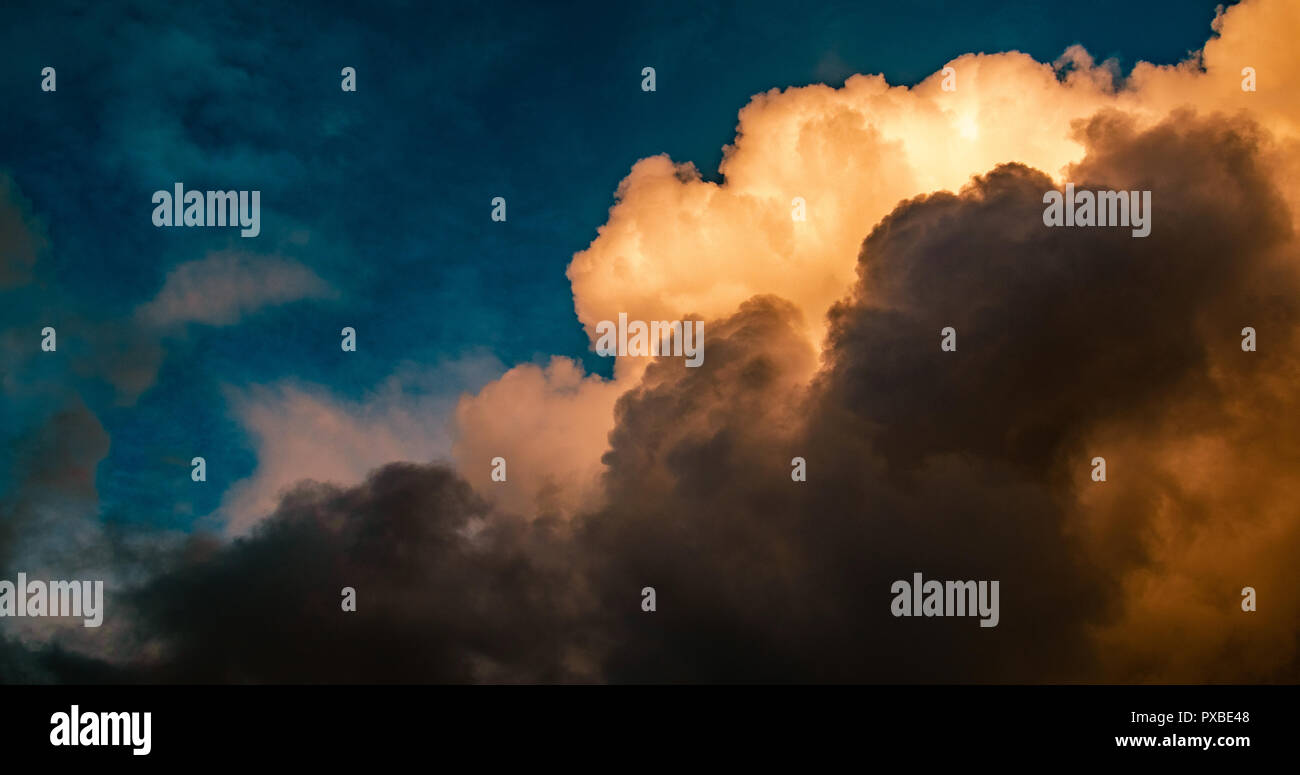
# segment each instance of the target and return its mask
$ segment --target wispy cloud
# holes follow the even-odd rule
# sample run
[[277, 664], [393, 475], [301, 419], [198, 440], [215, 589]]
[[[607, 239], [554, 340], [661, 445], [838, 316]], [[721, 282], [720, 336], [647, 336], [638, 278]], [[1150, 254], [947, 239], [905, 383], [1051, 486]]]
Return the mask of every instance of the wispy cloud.
[[214, 253], [202, 259], [181, 264], [169, 272], [162, 288], [154, 299], [139, 308], [137, 315], [142, 322], [162, 328], [188, 323], [197, 323], [216, 326], [232, 325], [260, 309], [307, 299], [337, 298], [338, 292], [307, 267], [294, 261], [276, 256], [261, 256], [244, 252], [226, 251]]

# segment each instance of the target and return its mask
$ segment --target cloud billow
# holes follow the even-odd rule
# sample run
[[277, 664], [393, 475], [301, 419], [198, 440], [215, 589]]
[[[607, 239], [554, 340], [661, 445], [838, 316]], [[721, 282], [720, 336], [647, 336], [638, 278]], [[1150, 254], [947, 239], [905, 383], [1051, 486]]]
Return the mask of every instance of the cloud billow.
[[[1171, 635], [1132, 620], [1151, 601], [1132, 592], [1131, 578], [1172, 562], [1206, 562], [1197, 577], [1260, 578], [1237, 554], [1201, 560], [1147, 540], [1160, 526], [1160, 503], [1187, 497], [1186, 472], [1156, 466], [1194, 438], [1240, 423], [1262, 436], [1231, 453], [1279, 474], [1278, 486], [1248, 496], [1262, 510], [1296, 483], [1284, 460], [1267, 460], [1270, 440], [1294, 431], [1294, 399], [1273, 394], [1271, 379], [1294, 370], [1297, 282], [1290, 222], [1258, 150], [1263, 140], [1249, 122], [1187, 113], [1141, 131], [1114, 114], [1100, 114], [1079, 128], [1090, 149], [1072, 179], [1104, 187], [1152, 186], [1155, 228], [1146, 240], [1109, 230], [1048, 230], [1039, 217], [1050, 178], [1023, 165], [1000, 165], [955, 194], [937, 193], [903, 202], [864, 240], [855, 288], [833, 309], [820, 368], [797, 307], [775, 296], [754, 296], [733, 315], [709, 324], [708, 356], [699, 370], [660, 358], [618, 402], [601, 482], [604, 505], [568, 520], [507, 514], [445, 467], [404, 464], [384, 466], [357, 488], [301, 485], [251, 535], [228, 544], [195, 542], [191, 557], [134, 596], [132, 616], [160, 658], [132, 666], [138, 679], [197, 681], [651, 681], [930, 681], [1185, 680], [1198, 674], [1285, 681], [1294, 662], [1282, 644], [1247, 671], [1216, 647], [1218, 620], [1200, 622], [1194, 600], [1167, 598], [1161, 605], [1185, 641], [1210, 643], [1205, 660], [1177, 674], [1141, 669], [1140, 646]], [[964, 618], [898, 619], [890, 615], [890, 583], [920, 570], [929, 578], [1001, 580], [1003, 620], [992, 630]], [[1255, 525], [1251, 515], [1187, 513], [1201, 539]], [[1272, 342], [1267, 358], [1243, 358], [1236, 333], [1247, 310]], [[1293, 530], [1282, 543], [1259, 543], [1248, 556], [1266, 566], [1300, 548]], [[1113, 451], [1111, 481], [1088, 481], [1088, 459]], [[1222, 470], [1215, 488], [1245, 492], [1249, 483], [1236, 465]], [[1261, 634], [1295, 626], [1285, 610], [1260, 615]], [[358, 614], [340, 613], [337, 592], [345, 585], [359, 590]], [[939, 330], [950, 325], [958, 330], [958, 351], [941, 352]], [[642, 612], [638, 592], [654, 585], [659, 610]], [[793, 456], [808, 460], [808, 482], [791, 482]], [[1131, 640], [1120, 658], [1102, 647]]]
[[[263, 465], [237, 536], [192, 535], [183, 546], [130, 553], [111, 535], [93, 545], [126, 577], [109, 646], [27, 638], [0, 640], [0, 674], [26, 680], [249, 682], [1127, 681], [1296, 681], [1300, 596], [1290, 576], [1300, 545], [1300, 407], [1295, 396], [1300, 305], [1294, 100], [1275, 77], [1245, 98], [1237, 80], [1244, 46], [1264, 73], [1290, 72], [1294, 49], [1276, 42], [1299, 24], [1293, 4], [1253, 0], [1224, 11], [1202, 56], [1174, 68], [1139, 64], [1122, 85], [1077, 48], [1055, 69], [1018, 53], [953, 59], [961, 87], [946, 93], [935, 76], [908, 90], [871, 77], [759, 95], [746, 107], [716, 184], [662, 156], [640, 161], [620, 186], [607, 223], [568, 268], [578, 320], [589, 328], [622, 312], [654, 321], [696, 314], [707, 321], [706, 358], [697, 370], [676, 359], [620, 360], [612, 380], [584, 374], [572, 360], [520, 365], [458, 405], [454, 467], [394, 461], [357, 484], [283, 483], [326, 465], [322, 478], [348, 478], [373, 462], [298, 453], [327, 439], [378, 438], [361, 423], [336, 423], [340, 432], [290, 434], [297, 416], [331, 417], [311, 392], [246, 411], [296, 459]], [[305, 267], [214, 257], [180, 266], [135, 319], [150, 334], [189, 322], [228, 326], [261, 307], [330, 293]], [[987, 630], [968, 618], [895, 618], [889, 586], [918, 572], [931, 579], [999, 579], [1001, 621]], [[1151, 235], [1135, 240], [1127, 228], [1048, 228], [1043, 221], [1044, 194], [1071, 182], [1081, 190], [1151, 191]], [[30, 435], [32, 466], [69, 459], [66, 443], [45, 443], [52, 432], [92, 444], [76, 461], [94, 466], [109, 442], [88, 412], [80, 408]], [[394, 454], [424, 448], [399, 402]], [[25, 479], [8, 502], [34, 512], [51, 490]], [[73, 495], [80, 526], [94, 506], [93, 486], [55, 482]], [[498, 454], [510, 460], [509, 482], [492, 482], [487, 462]], [[1246, 585], [1260, 590], [1260, 610], [1244, 614], [1237, 594]], [[340, 610], [341, 588], [356, 588], [357, 612]], [[808, 221], [790, 218], [790, 197], [806, 199]], [[1106, 482], [1089, 478], [1094, 456], [1108, 462]], [[1243, 326], [1258, 331], [1258, 351], [1242, 350]], [[640, 591], [654, 586], [658, 609], [642, 611]], [[806, 459], [807, 482], [791, 480], [793, 458]], [[957, 350], [941, 350], [941, 330], [952, 327]], [[28, 528], [0, 535], [5, 553]], [[128, 381], [147, 385], [149, 358]]]

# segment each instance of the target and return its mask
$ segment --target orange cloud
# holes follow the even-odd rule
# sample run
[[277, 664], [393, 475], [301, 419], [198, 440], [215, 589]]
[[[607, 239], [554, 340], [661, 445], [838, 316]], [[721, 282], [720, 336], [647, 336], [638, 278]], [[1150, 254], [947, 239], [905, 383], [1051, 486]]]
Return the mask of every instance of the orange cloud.
[[[1017, 162], [1044, 171], [1060, 182], [1085, 151], [1075, 131], [1080, 122], [1107, 108], [1128, 112], [1138, 129], [1153, 126], [1175, 109], [1191, 105], [1202, 113], [1243, 111], [1276, 136], [1267, 153], [1288, 180], [1300, 173], [1300, 102], [1288, 92], [1288, 79], [1300, 61], [1290, 37], [1300, 28], [1300, 6], [1281, 0], [1254, 0], [1221, 12], [1211, 23], [1217, 33], [1200, 54], [1175, 67], [1139, 63], [1118, 89], [1112, 71], [1075, 45], [1050, 65], [1020, 53], [964, 54], [944, 64], [956, 70], [956, 90], [944, 91], [942, 69], [912, 88], [889, 85], [882, 76], [853, 75], [839, 90], [821, 84], [757, 94], [740, 112], [736, 141], [725, 149], [720, 184], [702, 180], [694, 166], [659, 155], [638, 161], [618, 188], [608, 218], [589, 247], [575, 255], [568, 269], [578, 317], [594, 344], [596, 324], [626, 312], [631, 320], [675, 320], [691, 314], [707, 320], [727, 316], [753, 295], [777, 294], [800, 309], [810, 342], [819, 347], [826, 332], [826, 311], [851, 287], [863, 238], [902, 200], [940, 190], [955, 190], [1000, 163]], [[612, 395], [635, 385], [644, 366], [635, 358], [619, 358], [617, 385], [584, 391], [593, 401], [590, 412], [577, 411], [569, 387], [576, 374], [553, 382], [534, 368], [528, 380], [517, 374], [463, 402], [457, 420], [463, 448], [476, 450], [462, 471], [476, 482], [485, 448], [470, 439], [490, 438], [493, 455], [537, 459], [529, 474], [559, 487], [590, 480], [613, 422]], [[570, 425], [525, 423], [532, 434], [501, 434], [493, 417], [517, 417], [517, 407], [557, 405], [575, 410]], [[1250, 65], [1260, 74], [1257, 93], [1242, 92], [1240, 70]], [[1300, 187], [1290, 185], [1283, 195], [1300, 213]], [[806, 219], [793, 218], [795, 197], [803, 199]], [[564, 503], [582, 502], [583, 496], [571, 492], [554, 497]]]

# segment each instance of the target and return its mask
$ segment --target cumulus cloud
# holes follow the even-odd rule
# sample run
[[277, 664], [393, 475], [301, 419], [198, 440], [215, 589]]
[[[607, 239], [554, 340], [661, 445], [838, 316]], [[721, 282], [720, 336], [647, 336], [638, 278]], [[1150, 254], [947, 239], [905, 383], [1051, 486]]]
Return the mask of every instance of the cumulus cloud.
[[[446, 467], [392, 464], [353, 488], [306, 484], [285, 495], [271, 518], [231, 545], [194, 540], [186, 559], [131, 600], [150, 655], [116, 667], [138, 680], [263, 681], [1101, 681], [1295, 680], [1297, 601], [1286, 575], [1300, 536], [1291, 506], [1299, 484], [1293, 390], [1300, 319], [1300, 258], [1288, 212], [1266, 163], [1268, 139], [1247, 119], [1179, 113], [1145, 130], [1121, 113], [1101, 113], [1076, 130], [1088, 151], [1069, 175], [1088, 186], [1153, 186], [1154, 230], [1145, 240], [1111, 229], [1050, 229], [1042, 226], [1042, 194], [1055, 185], [1047, 174], [1020, 164], [998, 166], [954, 193], [940, 192], [904, 201], [875, 227], [860, 247], [856, 281], [830, 314], [824, 349], [810, 344], [799, 305], [772, 295], [755, 296], [710, 325], [709, 355], [697, 370], [672, 357], [655, 360], [617, 400], [600, 482], [601, 504], [567, 519], [502, 509]], [[915, 572], [939, 579], [997, 579], [1002, 587], [1000, 624], [987, 630], [969, 618], [897, 619], [889, 614], [890, 584]], [[1243, 623], [1236, 592], [1249, 582], [1271, 601]], [[1238, 335], [1243, 319], [1268, 334], [1268, 352], [1244, 353]], [[515, 373], [581, 391], [581, 376], [553, 363], [551, 373]], [[245, 601], [238, 622], [206, 616], [231, 598]], [[1091, 482], [1089, 460], [1097, 453], [1109, 458], [1109, 481]], [[356, 617], [337, 608], [344, 585], [358, 590]], [[959, 333], [958, 351], [941, 351], [939, 330], [951, 324]], [[808, 460], [808, 482], [791, 482], [790, 460]], [[639, 609], [644, 586], [656, 588], [658, 611]], [[319, 645], [305, 658], [297, 643], [307, 637]]]
[[[1005, 591], [1041, 595], [1044, 609], [1023, 614], [1088, 637], [1096, 680], [1294, 680], [1294, 638], [1290, 588], [1281, 577], [1263, 573], [1300, 549], [1276, 515], [1296, 485], [1290, 423], [1296, 408], [1278, 384], [1295, 374], [1300, 256], [1287, 210], [1267, 166], [1261, 133], [1249, 122], [1179, 113], [1146, 132], [1119, 115], [1102, 114], [1079, 129], [1090, 153], [1070, 172], [1073, 181], [1102, 188], [1150, 188], [1160, 233], [1138, 240], [1104, 229], [1045, 229], [1036, 220], [1048, 178], [1018, 165], [1000, 168], [956, 195], [936, 194], [901, 205], [866, 239], [854, 297], [834, 310], [823, 390], [829, 399], [812, 428], [882, 459], [894, 480], [939, 488], [925, 473], [938, 459], [964, 470], [1003, 466], [1025, 489], [1045, 496], [1031, 516], [1041, 544], [1007, 534], [995, 542], [970, 535], [973, 559], [1019, 544], [1024, 555], [1056, 556], [1052, 566], [1071, 566], [1068, 577], [1047, 569], [1020, 573], [1014, 556], [998, 562]], [[1277, 609], [1242, 622], [1239, 590], [1265, 575]], [[1270, 331], [1277, 347], [1260, 359], [1240, 349], [1243, 324]], [[1013, 501], [980, 515], [992, 532], [1015, 522]], [[937, 333], [946, 325], [958, 330], [958, 352], [940, 353]], [[1109, 479], [1104, 485], [1091, 482], [1089, 460], [1106, 456]], [[1236, 650], [1238, 626], [1258, 633], [1249, 649]], [[918, 563], [933, 555], [934, 543], [910, 548]], [[1182, 653], [1180, 659], [1160, 659], [1161, 648]], [[1273, 471], [1266, 485], [1249, 472]], [[1233, 553], [1205, 551], [1210, 545], [1234, 547]]]
[[[1000, 163], [1019, 162], [1060, 180], [1065, 167], [1082, 159], [1086, 146], [1074, 133], [1073, 124], [1106, 109], [1121, 109], [1145, 128], [1161, 122], [1171, 111], [1190, 106], [1206, 113], [1245, 111], [1282, 141], [1273, 155], [1294, 161], [1300, 132], [1300, 103], [1294, 99], [1288, 77], [1298, 62], [1289, 38], [1300, 25], [1300, 8], [1288, 2], [1247, 2], [1222, 11], [1213, 24], [1218, 33], [1195, 58], [1175, 67], [1138, 63], [1127, 81], [1117, 85], [1110, 65], [1097, 65], [1082, 47], [1074, 47], [1053, 67], [1020, 53], [966, 54], [946, 63], [956, 71], [956, 90], [944, 91], [941, 70], [912, 88], [890, 86], [881, 76], [853, 75], [840, 89], [819, 85], [770, 91], [755, 97], [740, 111], [736, 141], [727, 148], [720, 169], [721, 182], [702, 181], [693, 167], [658, 156], [640, 161], [620, 185], [608, 219], [591, 245], [576, 255], [569, 269], [579, 318], [594, 341], [594, 324], [627, 311], [632, 318], [667, 320], [691, 311], [712, 317], [728, 314], [752, 294], [778, 293], [801, 307], [815, 342], [820, 340], [825, 311], [850, 283], [861, 238], [902, 199], [937, 190], [954, 190]], [[1242, 92], [1240, 71], [1249, 65], [1262, 74], [1257, 92]], [[801, 223], [790, 216], [793, 197], [807, 200], [807, 220]]]
[[[662, 156], [640, 161], [621, 185], [606, 225], [569, 268], [578, 320], [589, 330], [622, 312], [647, 321], [698, 315], [708, 322], [704, 365], [690, 370], [678, 358], [619, 362], [613, 381], [584, 375], [571, 360], [514, 369], [457, 405], [454, 471], [443, 465], [387, 464], [357, 484], [290, 483], [308, 470], [348, 479], [369, 466], [320, 454], [356, 441], [398, 459], [437, 435], [407, 413], [375, 425], [292, 387], [235, 397], [241, 413], [275, 460], [306, 461], [248, 486], [249, 511], [272, 511], [234, 542], [198, 537], [127, 604], [140, 651], [104, 664], [112, 680], [283, 681], [1297, 681], [1300, 596], [1288, 575], [1300, 545], [1296, 378], [1300, 375], [1300, 255], [1295, 238], [1298, 104], [1283, 91], [1298, 55], [1288, 41], [1300, 24], [1294, 4], [1253, 0], [1222, 12], [1204, 52], [1178, 67], [1137, 66], [1126, 81], [1074, 48], [1053, 67], [1017, 53], [957, 57], [958, 91], [943, 92], [938, 74], [909, 90], [873, 77], [758, 95], [744, 110], [717, 184]], [[897, 619], [889, 614], [890, 584], [917, 571], [930, 578], [1000, 580], [1000, 625], [988, 630], [967, 618]], [[1042, 195], [1068, 180], [1083, 188], [1152, 190], [1152, 235], [1134, 240], [1127, 230], [1045, 228]], [[1249, 584], [1267, 604], [1244, 615], [1237, 593]], [[1240, 68], [1262, 72], [1260, 92], [1241, 92]], [[509, 482], [490, 481], [490, 458], [508, 458]], [[342, 586], [358, 590], [358, 613], [338, 609]], [[1257, 328], [1260, 351], [1242, 352], [1241, 327]], [[1107, 457], [1108, 481], [1090, 481], [1090, 460]], [[808, 482], [791, 482], [790, 460], [807, 459]], [[957, 352], [939, 349], [940, 329], [957, 329]], [[658, 611], [640, 610], [642, 587], [656, 587]], [[31, 670], [68, 671], [38, 652]], [[791, 219], [792, 198], [806, 199], [808, 220]], [[212, 615], [240, 600], [237, 618]]]
[[[902, 200], [938, 190], [954, 191], [1000, 164], [1015, 162], [1037, 170], [1062, 185], [1088, 146], [1075, 127], [1103, 111], [1121, 110], [1138, 129], [1150, 129], [1178, 109], [1191, 108], [1203, 114], [1248, 114], [1272, 140], [1259, 151], [1282, 180], [1300, 175], [1300, 103], [1292, 98], [1287, 77], [1300, 63], [1287, 37], [1300, 26], [1300, 9], [1285, 2], [1256, 1], [1222, 10], [1212, 23], [1217, 34], [1198, 53], [1177, 67], [1138, 63], [1128, 78], [1119, 82], [1112, 63], [1097, 64], [1083, 48], [1074, 45], [1055, 64], [1040, 63], [1022, 53], [964, 54], [946, 64], [956, 69], [956, 91], [944, 91], [942, 69], [912, 88], [889, 85], [882, 76], [854, 75], [839, 90], [821, 84], [757, 94], [740, 112], [736, 140], [725, 149], [718, 182], [703, 180], [693, 166], [658, 155], [638, 162], [619, 186], [607, 220], [590, 246], [576, 254], [568, 269], [577, 316], [594, 343], [596, 325], [625, 311], [630, 319], [671, 320], [695, 313], [707, 319], [728, 315], [754, 294], [778, 294], [800, 308], [807, 338], [819, 347], [826, 333], [827, 312], [853, 282], [860, 241]], [[590, 463], [554, 454], [549, 459], [552, 480], [563, 481]], [[1300, 186], [1279, 185], [1295, 222], [1300, 224]], [[1246, 65], [1265, 75], [1257, 92], [1242, 92], [1241, 71]], [[550, 398], [516, 393], [510, 399], [498, 392], [498, 404], [545, 404]], [[619, 374], [633, 383], [644, 366], [634, 358], [620, 358]], [[593, 437], [612, 431], [611, 418], [598, 401], [590, 416], [607, 422]], [[805, 203], [806, 221], [791, 217], [796, 196]]]

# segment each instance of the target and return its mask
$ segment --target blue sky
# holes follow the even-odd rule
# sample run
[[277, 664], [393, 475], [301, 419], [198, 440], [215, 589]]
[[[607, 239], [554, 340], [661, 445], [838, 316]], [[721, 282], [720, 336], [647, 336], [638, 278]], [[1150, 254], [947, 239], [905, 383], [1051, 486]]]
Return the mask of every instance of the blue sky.
[[[297, 380], [358, 401], [406, 364], [435, 365], [472, 358], [506, 367], [559, 354], [582, 358], [590, 371], [608, 374], [608, 365], [592, 355], [575, 316], [564, 267], [596, 234], [621, 179], [637, 159], [664, 152], [715, 177], [723, 146], [733, 140], [737, 113], [754, 93], [823, 81], [837, 86], [852, 72], [883, 73], [891, 83], [914, 84], [962, 52], [1020, 50], [1046, 62], [1078, 42], [1099, 59], [1173, 63], [1205, 42], [1216, 2], [1002, 3], [991, 9], [964, 2], [834, 3], [807, 10], [790, 3], [565, 4], [563, 10], [511, 3], [440, 8], [421, 3], [367, 3], [289, 12], [250, 2], [217, 5], [48, 3], [7, 9], [0, 33], [1, 170], [11, 177], [50, 241], [31, 286], [0, 290], [0, 327], [34, 337], [43, 325], [58, 325], [65, 360], [28, 362], [17, 372], [28, 386], [0, 409], [7, 455], [75, 392], [100, 420], [112, 443], [96, 479], [106, 519], [181, 528], [218, 507], [224, 490], [256, 468], [254, 447], [229, 410], [223, 389]], [[227, 325], [183, 324], [149, 340], [133, 331], [132, 315], [159, 293], [170, 269], [224, 249], [302, 263], [337, 293], [263, 308]], [[157, 229], [151, 224], [151, 193], [179, 181], [197, 187], [262, 191], [262, 235], [248, 241], [225, 229]], [[158, 375], [139, 397], [125, 396], [102, 376], [116, 364], [105, 340], [137, 358], [157, 347]], [[492, 375], [436, 368], [435, 377], [410, 389], [452, 395]], [[208, 488], [189, 487], [188, 460], [200, 449], [210, 460]], [[359, 330], [359, 352], [342, 355], [337, 331], [346, 324]], [[498, 194], [508, 199], [509, 221], [491, 223], [489, 201]], [[45, 65], [58, 68], [58, 92], [42, 93], [38, 75]], [[357, 68], [357, 93], [339, 90], [341, 67]], [[657, 92], [641, 92], [641, 67], [657, 69]], [[99, 331], [94, 353], [79, 331]]]

